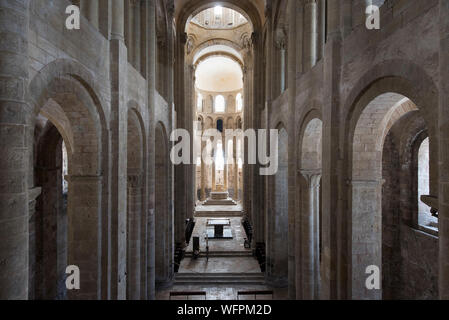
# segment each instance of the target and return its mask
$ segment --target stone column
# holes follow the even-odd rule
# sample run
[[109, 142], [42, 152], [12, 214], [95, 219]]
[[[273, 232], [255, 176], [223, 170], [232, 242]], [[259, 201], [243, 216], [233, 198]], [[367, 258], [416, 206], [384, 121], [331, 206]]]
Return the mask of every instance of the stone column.
[[128, 174], [127, 193], [127, 212], [128, 216], [127, 221], [127, 238], [127, 300], [137, 300], [141, 299], [141, 270], [140, 266], [141, 252], [141, 217], [143, 201], [142, 196], [142, 176], [138, 174]]
[[319, 298], [319, 286], [320, 258], [319, 254], [320, 250], [319, 245], [319, 212], [320, 208], [319, 191], [321, 175], [321, 171], [317, 170], [301, 170], [301, 174], [305, 179], [306, 184], [303, 189], [301, 217], [302, 224], [301, 231], [302, 236], [300, 241], [301, 245], [302, 271], [301, 277], [302, 281], [302, 299], [310, 300]]
[[111, 39], [125, 40], [124, 39], [124, 1], [122, 0], [110, 0], [113, 2], [111, 3], [112, 9], [112, 16], [111, 35]]
[[[289, 114], [287, 126], [288, 138], [288, 173], [296, 173], [296, 143], [294, 143], [296, 134], [295, 130], [296, 108], [296, 64], [297, 47], [296, 49], [297, 28], [296, 21], [297, 1], [289, 1], [288, 5], [289, 19], [288, 50], [289, 64], [288, 77], [288, 114]], [[295, 276], [295, 231], [294, 233], [296, 206], [295, 202], [296, 196], [296, 174], [288, 174], [288, 221], [289, 225], [288, 232], [288, 280], [288, 294], [290, 299], [296, 299]]]
[[212, 186], [211, 191], [214, 192], [216, 191], [216, 174], [215, 157], [215, 153], [213, 149], [212, 149], [211, 153], [212, 165]]
[[81, 11], [83, 14], [89, 21], [94, 28], [97, 29], [99, 28], [99, 1], [97, 0], [81, 0], [80, 5], [81, 7]]
[[1, 27], [0, 54], [0, 147], [2, 151], [0, 155], [0, 267], [0, 299], [27, 299], [28, 295], [28, 182], [27, 176], [29, 153], [32, 147], [32, 141], [27, 140], [27, 124], [32, 113], [30, 106], [26, 102], [29, 64], [28, 55], [29, 0], [18, 0], [16, 1], [0, 1], [0, 23]]
[[227, 150], [227, 140], [224, 133], [225, 132], [225, 128], [223, 128], [223, 133], [222, 137], [223, 145], [224, 166], [224, 174], [223, 172], [224, 178], [224, 191], [228, 191], [228, 172], [227, 155], [228, 157]]
[[318, 19], [318, 25], [317, 30], [318, 28], [317, 53], [317, 60], [319, 60], [323, 58], [324, 54], [324, 49], [326, 33], [326, 0], [318, 0], [318, 7], [317, 11]]
[[440, 10], [440, 88], [439, 92], [440, 96], [439, 104], [439, 124], [440, 132], [439, 136], [440, 142], [440, 150], [439, 154], [440, 158], [440, 163], [439, 172], [440, 176], [439, 193], [439, 295], [440, 299], [449, 299], [449, 2], [445, 0], [440, 0], [439, 4]]
[[149, 210], [148, 214], [147, 245], [147, 298], [154, 301], [156, 297], [155, 292], [155, 218], [154, 214], [155, 210], [155, 128], [154, 117], [156, 105], [156, 52], [157, 48], [156, 39], [156, 9], [154, 1], [146, 1], [146, 8], [147, 25], [146, 32], [146, 54], [147, 58], [146, 63], [146, 69], [147, 89], [149, 116], [148, 153], [148, 169], [149, 173], [148, 182], [148, 202]]
[[133, 19], [131, 22], [133, 30], [132, 35], [132, 46], [133, 44], [132, 59], [133, 65], [136, 70], [140, 72], [141, 58], [140, 56], [141, 52], [141, 22], [140, 18], [141, 4], [140, 0], [132, 0], [130, 9], [133, 13]]
[[205, 201], [206, 199], [206, 193], [205, 189], [206, 183], [206, 165], [204, 160], [203, 159], [203, 152], [204, 152], [206, 147], [206, 143], [205, 141], [201, 141], [201, 194], [200, 199], [201, 201]]
[[304, 65], [304, 71], [310, 70], [316, 63], [317, 57], [317, 5], [316, 0], [306, 0], [304, 6], [304, 52], [303, 56], [304, 60], [303, 67]]
[[286, 78], [286, 53], [287, 45], [285, 36], [283, 32], [281, 30], [280, 34], [278, 34], [276, 42], [276, 46], [280, 51], [280, 73], [279, 71], [280, 77], [280, 93], [284, 92], [286, 88], [285, 84]]
[[[79, 267], [81, 274], [80, 281], [80, 290], [67, 291], [69, 299], [101, 299], [101, 260], [100, 242], [101, 242], [100, 220], [101, 212], [101, 198], [102, 176], [69, 176], [65, 178], [69, 182], [67, 211], [68, 217], [68, 265], [75, 265]], [[126, 279], [122, 279], [126, 284]]]
[[340, 21], [342, 0], [338, 0], [328, 1], [328, 35], [323, 62], [324, 77], [323, 88], [323, 106], [325, 111], [323, 115], [323, 135], [322, 199], [322, 244], [323, 248], [322, 263], [322, 273], [320, 293], [322, 299], [346, 299], [348, 291], [346, 287], [348, 271], [346, 234], [346, 228], [349, 220], [346, 216], [348, 211], [339, 206], [339, 196], [341, 197], [339, 190], [347, 190], [348, 186], [343, 184], [344, 180], [339, 178], [338, 172], [343, 171], [339, 166], [344, 165], [339, 157], [340, 139], [340, 117], [340, 90], [339, 86], [341, 73], [341, 28]]
[[233, 155], [234, 163], [233, 174], [234, 196], [234, 200], [237, 201], [239, 200], [239, 196], [238, 177], [239, 177], [238, 170], [238, 165], [237, 146], [237, 137], [234, 137], [233, 140]]
[[110, 48], [111, 88], [111, 122], [110, 126], [112, 158], [111, 167], [111, 239], [111, 299], [126, 299], [126, 294], [126, 211], [127, 169], [127, 131], [128, 115], [126, 103], [127, 89], [126, 81], [127, 77], [127, 49], [124, 43], [124, 0], [113, 0], [111, 4], [112, 6], [112, 18]]

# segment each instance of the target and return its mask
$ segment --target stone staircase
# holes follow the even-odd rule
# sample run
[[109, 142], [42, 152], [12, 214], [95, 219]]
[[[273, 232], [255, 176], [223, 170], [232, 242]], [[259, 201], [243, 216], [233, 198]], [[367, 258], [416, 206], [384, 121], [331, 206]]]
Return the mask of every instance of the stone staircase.
[[265, 280], [264, 273], [260, 272], [261, 273], [176, 273], [174, 283], [174, 285], [200, 285], [217, 284], [252, 285], [265, 285]]
[[233, 200], [234, 199], [229, 198], [229, 193], [227, 192], [212, 192], [210, 198], [206, 200], [203, 204], [205, 206], [211, 206], [215, 205], [226, 206], [234, 206], [238, 204]]

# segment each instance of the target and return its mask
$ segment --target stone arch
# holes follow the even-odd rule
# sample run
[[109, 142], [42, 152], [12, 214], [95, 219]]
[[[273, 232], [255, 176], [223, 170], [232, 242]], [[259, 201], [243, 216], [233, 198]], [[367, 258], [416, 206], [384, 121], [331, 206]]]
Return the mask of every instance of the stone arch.
[[[386, 137], [383, 145], [382, 158], [382, 249], [382, 298], [387, 299], [434, 298], [438, 296], [437, 266], [438, 246], [438, 240], [429, 235], [430, 231], [420, 227], [418, 223], [418, 152], [422, 141], [428, 137], [426, 124], [417, 109], [406, 113], [395, 122]], [[415, 275], [420, 273], [420, 280], [416, 281]], [[428, 190], [425, 194], [429, 194]]]
[[435, 135], [438, 126], [434, 123], [438, 95], [437, 90], [430, 78], [418, 67], [407, 62], [399, 61], [388, 61], [375, 67], [366, 74], [349, 94], [344, 108], [347, 118], [345, 132], [348, 149], [348, 179], [351, 183], [348, 205], [349, 218], [348, 237], [350, 250], [348, 254], [352, 257], [349, 268], [349, 294], [354, 298], [368, 298], [380, 299], [382, 295], [382, 290], [366, 290], [364, 273], [367, 266], [374, 265], [381, 267], [381, 247], [382, 243], [381, 239], [382, 167], [382, 154], [385, 137], [395, 121], [413, 110], [408, 102], [407, 98], [415, 103], [429, 130], [429, 134], [434, 137], [433, 148], [437, 159], [438, 151], [438, 142]]
[[[34, 114], [27, 119], [31, 128], [35, 128], [36, 120], [39, 114], [48, 116], [68, 144], [68, 156], [69, 160], [67, 180], [69, 184], [67, 206], [68, 228], [68, 264], [76, 265], [85, 270], [85, 276], [81, 278], [81, 290], [69, 293], [69, 297], [74, 298], [80, 297], [97, 299], [101, 297], [102, 291], [101, 272], [107, 272], [107, 261], [102, 261], [100, 249], [107, 239], [99, 230], [107, 218], [106, 206], [107, 196], [107, 177], [102, 177], [103, 169], [108, 166], [107, 157], [100, 156], [108, 153], [108, 132], [100, 98], [96, 95], [97, 89], [91, 73], [79, 64], [70, 60], [61, 59], [54, 61], [42, 69], [32, 80], [29, 85], [27, 98], [34, 109]], [[91, 248], [88, 256], [80, 248]], [[90, 227], [86, 229], [86, 221]]]
[[199, 1], [193, 2], [186, 4], [182, 9], [181, 7], [180, 13], [177, 18], [179, 22], [178, 26], [180, 34], [185, 32], [185, 28], [190, 19], [202, 11], [214, 7], [217, 3], [224, 7], [232, 9], [238, 12], [244, 16], [252, 26], [254, 30], [262, 30], [262, 23], [260, 15], [258, 10], [252, 2], [248, 1], [244, 2], [236, 0], [216, 1], [201, 0]]
[[63, 186], [64, 173], [63, 152], [63, 138], [58, 128], [49, 120], [41, 116], [35, 132], [34, 176], [36, 185], [40, 188], [40, 193], [36, 199], [35, 211], [29, 220], [29, 250], [28, 254], [29, 260], [28, 299], [41, 300], [66, 299], [67, 293], [65, 282], [65, 268], [67, 264], [67, 219], [66, 204]]
[[[195, 66], [197, 66], [202, 62], [212, 57], [217, 57], [215, 56], [222, 57], [226, 57], [232, 60], [238, 64], [243, 71], [244, 67], [244, 63], [239, 57], [234, 54], [228, 52], [222, 51], [214, 51], [200, 56], [195, 62]], [[208, 43], [209, 41], [205, 42]], [[215, 43], [215, 38], [214, 41]]]
[[170, 194], [169, 173], [169, 168], [167, 159], [169, 159], [168, 141], [168, 137], [163, 123], [159, 122], [156, 126], [155, 136], [156, 144], [155, 165], [155, 229], [156, 249], [155, 254], [156, 276], [156, 285], [162, 287], [169, 285], [172, 280], [174, 275], [173, 260], [173, 250], [174, 246], [172, 237], [173, 231], [173, 218], [171, 212], [171, 206], [167, 194]]

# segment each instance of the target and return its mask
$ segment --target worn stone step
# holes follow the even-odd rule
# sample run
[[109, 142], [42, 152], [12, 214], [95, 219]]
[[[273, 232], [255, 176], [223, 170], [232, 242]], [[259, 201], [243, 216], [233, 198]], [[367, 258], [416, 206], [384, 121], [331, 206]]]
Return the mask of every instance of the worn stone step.
[[175, 277], [175, 284], [180, 284], [184, 285], [191, 284], [227, 284], [231, 283], [240, 284], [265, 284], [265, 278], [263, 273], [177, 273]]

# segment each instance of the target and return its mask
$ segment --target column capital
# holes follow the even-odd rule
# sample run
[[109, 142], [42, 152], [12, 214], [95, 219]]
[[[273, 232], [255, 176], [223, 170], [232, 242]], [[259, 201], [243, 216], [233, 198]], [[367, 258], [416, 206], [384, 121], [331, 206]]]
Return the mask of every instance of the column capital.
[[308, 186], [308, 187], [313, 188], [320, 186], [320, 182], [322, 174], [322, 169], [320, 168], [318, 169], [300, 169], [298, 170], [301, 175], [306, 179]]

